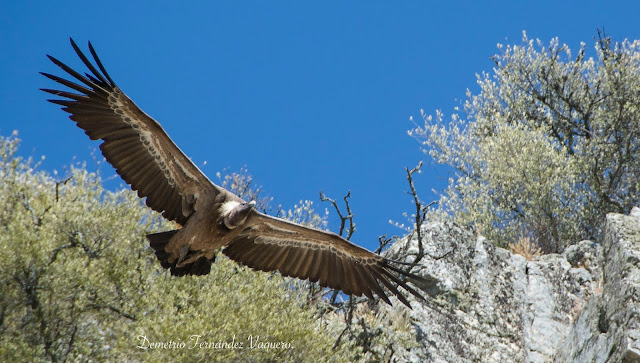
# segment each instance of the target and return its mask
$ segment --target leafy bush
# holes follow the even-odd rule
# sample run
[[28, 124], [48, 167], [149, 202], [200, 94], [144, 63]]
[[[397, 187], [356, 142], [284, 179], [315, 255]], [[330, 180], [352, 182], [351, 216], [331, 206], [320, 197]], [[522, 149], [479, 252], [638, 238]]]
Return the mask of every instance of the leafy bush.
[[595, 58], [587, 56], [588, 50], [583, 42], [575, 55], [555, 38], [546, 46], [539, 40], [530, 40], [524, 33], [522, 45], [498, 45], [501, 53], [494, 56], [495, 66], [492, 74], [477, 75], [480, 92], [474, 95], [468, 90], [462, 116], [457, 109], [448, 121], [439, 110], [434, 116], [422, 113], [424, 124], [408, 132], [422, 141], [425, 149], [437, 162], [450, 165], [456, 172], [441, 200], [438, 212], [431, 217], [453, 215], [457, 222], [474, 227], [504, 247], [522, 237], [529, 237], [547, 253], [560, 251], [568, 244], [584, 239], [598, 239], [601, 233], [605, 214], [610, 212], [627, 213], [640, 200], [640, 41], [625, 41], [614, 43], [600, 32], [594, 48]]
[[256, 272], [240, 266], [219, 254], [210, 276], [174, 278], [159, 265], [145, 238], [146, 233], [173, 228], [127, 189], [112, 192], [104, 189], [99, 175], [88, 171], [83, 166], [70, 168], [70, 179], [56, 182], [47, 172], [35, 170], [32, 161], [17, 157], [18, 138], [0, 138], [0, 221], [0, 333], [0, 356], [2, 361], [130, 360], [159, 361], [267, 361], [347, 361], [353, 357], [346, 344], [333, 348], [335, 339], [325, 324], [321, 324], [303, 296], [288, 287], [288, 282], [277, 274]]

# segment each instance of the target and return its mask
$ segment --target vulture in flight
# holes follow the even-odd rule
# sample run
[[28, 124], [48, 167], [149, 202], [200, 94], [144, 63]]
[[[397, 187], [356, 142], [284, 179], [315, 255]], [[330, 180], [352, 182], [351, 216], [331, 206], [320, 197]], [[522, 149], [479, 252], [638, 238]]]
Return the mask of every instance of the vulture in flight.
[[422, 282], [427, 281], [421, 277], [404, 271], [397, 266], [402, 263], [384, 258], [352, 243], [333, 233], [304, 226], [261, 213], [255, 207], [253, 202], [247, 202], [209, 180], [169, 137], [159, 123], [140, 109], [112, 80], [89, 41], [89, 50], [95, 62], [94, 66], [71, 38], [71, 45], [89, 71], [83, 74], [78, 72], [51, 56], [46, 56], [74, 80], [46, 73], [42, 75], [77, 92], [48, 89], [41, 90], [64, 99], [49, 99], [70, 114], [70, 118], [93, 140], [103, 140], [99, 148], [106, 159], [141, 198], [146, 198], [146, 204], [169, 220], [177, 222], [182, 228], [146, 236], [162, 266], [176, 276], [208, 274], [218, 249], [232, 260], [257, 270], [268, 271], [278, 270], [282, 275], [318, 282], [322, 286], [341, 290], [348, 295], [373, 297], [374, 293], [391, 305], [385, 287], [407, 306], [411, 307], [407, 299], [397, 288], [401, 287], [418, 298], [424, 299], [417, 291], [407, 285], [407, 280]]

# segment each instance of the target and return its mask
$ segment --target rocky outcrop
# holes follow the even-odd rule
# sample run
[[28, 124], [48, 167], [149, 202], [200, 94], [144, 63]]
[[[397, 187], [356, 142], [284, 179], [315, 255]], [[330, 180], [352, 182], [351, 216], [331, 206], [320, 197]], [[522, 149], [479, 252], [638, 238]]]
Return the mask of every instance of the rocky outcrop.
[[[583, 241], [566, 249], [564, 253], [543, 255], [528, 261], [523, 257], [494, 246], [491, 242], [451, 223], [432, 223], [423, 226], [421, 232], [423, 259], [412, 271], [428, 278], [433, 282], [421, 288], [430, 296], [426, 302], [412, 301], [413, 310], [409, 313], [420, 347], [399, 352], [401, 360], [441, 362], [480, 361], [484, 362], [615, 361], [637, 361], [640, 357], [640, 320], [638, 315], [640, 292], [640, 209], [634, 209], [630, 216], [611, 214], [607, 217], [605, 237], [602, 243]], [[411, 261], [420, 251], [416, 233], [398, 242], [387, 251], [387, 257]]]
[[576, 322], [555, 355], [556, 361], [567, 362], [640, 362], [640, 209], [634, 208], [629, 216], [610, 214], [607, 218], [607, 229], [604, 241], [602, 284], [597, 294], [587, 301]]

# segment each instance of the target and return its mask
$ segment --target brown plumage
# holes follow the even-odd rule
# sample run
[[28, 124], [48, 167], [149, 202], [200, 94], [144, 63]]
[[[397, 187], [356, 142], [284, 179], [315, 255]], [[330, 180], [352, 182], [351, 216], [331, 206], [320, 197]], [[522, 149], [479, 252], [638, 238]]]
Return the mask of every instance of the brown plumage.
[[142, 111], [118, 87], [108, 74], [90, 43], [89, 49], [98, 68], [94, 66], [71, 39], [71, 45], [90, 72], [82, 75], [51, 56], [50, 60], [80, 83], [76, 83], [48, 73], [41, 73], [46, 77], [72, 89], [78, 93], [47, 89], [41, 90], [65, 98], [48, 101], [64, 106], [63, 110], [71, 114], [70, 118], [93, 140], [102, 140], [100, 148], [106, 159], [141, 198], [146, 198], [146, 204], [166, 218], [181, 224], [181, 229], [153, 234], [147, 236], [162, 266], [178, 276], [190, 274], [199, 275], [208, 274], [218, 249], [235, 261], [258, 270], [269, 271], [277, 270], [284, 275], [317, 282], [322, 286], [340, 289], [346, 294], [373, 298], [374, 293], [391, 305], [384, 288], [388, 289], [403, 303], [410, 307], [409, 302], [398, 289], [398, 285], [420, 299], [425, 299], [407, 284], [404, 278], [422, 281], [426, 280], [398, 268], [395, 262], [370, 252], [333, 233], [306, 227], [261, 213], [251, 204], [211, 182], [171, 140], [159, 123]]

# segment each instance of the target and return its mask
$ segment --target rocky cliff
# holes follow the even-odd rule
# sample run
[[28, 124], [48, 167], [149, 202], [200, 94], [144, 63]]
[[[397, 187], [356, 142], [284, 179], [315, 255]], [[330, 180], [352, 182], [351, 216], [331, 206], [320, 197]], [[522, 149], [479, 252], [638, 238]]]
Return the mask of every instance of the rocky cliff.
[[[415, 361], [450, 362], [480, 361], [485, 362], [569, 362], [640, 361], [640, 209], [635, 208], [629, 216], [611, 214], [607, 216], [606, 231], [602, 242], [583, 241], [570, 247], [562, 254], [541, 255], [529, 261], [524, 257], [496, 247], [489, 241], [451, 223], [431, 223], [422, 227], [422, 247], [426, 255], [413, 271], [432, 280], [431, 284], [422, 287], [429, 295], [426, 302], [412, 301], [414, 309], [409, 313], [420, 347], [400, 352], [400, 358]], [[419, 248], [415, 232], [413, 237], [398, 241], [386, 254], [392, 258], [418, 254]]]

